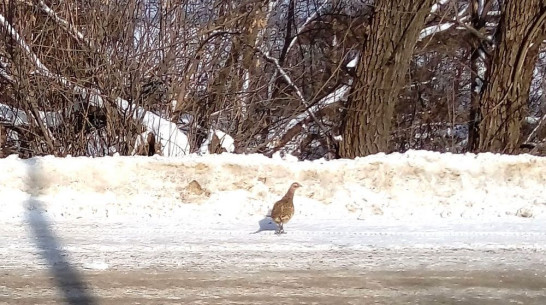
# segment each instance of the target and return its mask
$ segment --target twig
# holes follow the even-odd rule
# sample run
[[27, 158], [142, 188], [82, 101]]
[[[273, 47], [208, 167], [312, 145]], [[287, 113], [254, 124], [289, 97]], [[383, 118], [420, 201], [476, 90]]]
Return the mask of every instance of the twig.
[[546, 114], [544, 114], [539, 121], [537, 125], [532, 131], [529, 135], [524, 143], [527, 144], [531, 142], [536, 136], [541, 127], [543, 126], [546, 121]]
[[[8, 33], [21, 47], [33, 61], [38, 68], [42, 72], [47, 75], [51, 77], [51, 72], [41, 62], [38, 58], [35, 53], [32, 52], [30, 48], [14, 28], [7, 21], [1, 13], [0, 16], [0, 24], [6, 29]], [[31, 102], [30, 104], [31, 108], [31, 112], [35, 119], [45, 138], [47, 144], [52, 152], [54, 151], [54, 137], [52, 133], [43, 122], [40, 117], [37, 109], [35, 103]]]
[[266, 60], [275, 65], [276, 69], [285, 80], [288, 84], [296, 93], [299, 99], [306, 108], [306, 112], [312, 117], [315, 122], [319, 127], [327, 136], [332, 137], [325, 127], [310, 109], [310, 105], [305, 99], [301, 91], [293, 82], [289, 76], [286, 72], [280, 65], [277, 59], [264, 52], [260, 48], [254, 47], [255, 50], [263, 56]]

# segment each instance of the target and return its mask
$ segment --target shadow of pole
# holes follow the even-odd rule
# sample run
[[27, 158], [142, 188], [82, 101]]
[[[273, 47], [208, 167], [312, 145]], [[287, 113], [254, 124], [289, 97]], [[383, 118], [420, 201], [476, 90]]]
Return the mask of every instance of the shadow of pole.
[[30, 227], [34, 242], [39, 251], [40, 256], [47, 264], [48, 268], [54, 279], [56, 285], [62, 295], [63, 300], [67, 304], [93, 305], [97, 303], [90, 293], [90, 290], [77, 270], [70, 263], [68, 259], [68, 253], [62, 249], [62, 245], [52, 229], [50, 222], [44, 212], [43, 204], [33, 198], [39, 194], [40, 185], [39, 180], [38, 169], [35, 165], [36, 159], [32, 160], [27, 160], [28, 182], [28, 187], [32, 195], [30, 199], [25, 202], [25, 214], [26, 220]]

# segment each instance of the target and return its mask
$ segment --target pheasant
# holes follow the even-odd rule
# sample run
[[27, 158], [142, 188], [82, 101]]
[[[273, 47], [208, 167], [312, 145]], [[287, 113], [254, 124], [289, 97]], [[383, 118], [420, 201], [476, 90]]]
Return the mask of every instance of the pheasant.
[[287, 223], [291, 219], [294, 214], [294, 207], [293, 200], [294, 194], [297, 188], [302, 187], [298, 182], [293, 182], [290, 187], [286, 194], [278, 201], [275, 203], [271, 212], [271, 217], [274, 222], [278, 225], [278, 230], [276, 230], [275, 234], [281, 234], [285, 233], [283, 228], [283, 224]]

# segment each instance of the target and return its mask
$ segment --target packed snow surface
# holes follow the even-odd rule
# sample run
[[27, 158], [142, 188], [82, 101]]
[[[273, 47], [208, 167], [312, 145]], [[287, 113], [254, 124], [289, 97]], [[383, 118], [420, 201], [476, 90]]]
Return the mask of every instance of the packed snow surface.
[[154, 157], [113, 157], [95, 158], [77, 157], [57, 158], [49, 156], [24, 160], [13, 156], [0, 160], [0, 196], [2, 203], [1, 220], [21, 220], [33, 213], [41, 213], [53, 220], [62, 220], [173, 219], [196, 223], [206, 220], [234, 223], [243, 223], [264, 218], [277, 200], [285, 193], [292, 182], [297, 181], [304, 186], [297, 191], [295, 198], [296, 215], [292, 222], [305, 219], [322, 220], [334, 219], [363, 220], [370, 222], [415, 221], [471, 219], [489, 220], [521, 217], [546, 218], [544, 187], [546, 176], [546, 159], [527, 155], [512, 156], [489, 154], [470, 154], [460, 155], [418, 151], [412, 151], [402, 154], [379, 154], [353, 160], [307, 161], [266, 157], [259, 155], [190, 155], [178, 158]]

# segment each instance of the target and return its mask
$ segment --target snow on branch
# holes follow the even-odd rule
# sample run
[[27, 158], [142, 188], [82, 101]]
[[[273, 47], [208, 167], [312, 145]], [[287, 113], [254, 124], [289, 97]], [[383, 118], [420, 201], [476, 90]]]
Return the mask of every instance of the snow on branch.
[[[140, 121], [146, 126], [147, 130], [157, 133], [160, 139], [162, 146], [162, 150], [165, 156], [177, 156], [184, 155], [189, 153], [189, 144], [187, 136], [177, 128], [176, 124], [164, 119], [157, 115], [146, 110], [139, 106], [136, 106], [121, 98], [116, 98], [115, 103], [120, 112], [124, 112], [133, 111], [133, 118]], [[6, 20], [2, 14], [0, 14], [0, 24], [6, 29], [8, 33], [26, 53], [31, 59], [37, 68], [36, 73], [56, 81], [65, 86], [72, 88], [73, 92], [79, 94], [90, 102], [90, 104], [99, 107], [104, 107], [104, 100], [99, 90], [95, 89], [89, 89], [76, 84], [59, 75], [52, 73], [39, 59], [31, 50], [29, 46], [17, 32]], [[6, 111], [7, 115], [16, 121], [24, 122], [23, 117], [28, 123], [28, 118], [19, 114], [14, 116], [13, 114]], [[40, 123], [49, 121], [48, 117], [45, 113], [44, 115], [39, 115]]]
[[526, 139], [524, 143], [526, 144], [532, 142], [538, 133], [546, 123], [546, 114], [542, 116], [538, 122], [538, 123], [535, 128], [534, 128]]
[[[283, 135], [277, 138], [276, 139], [277, 134], [272, 135], [270, 138], [274, 140], [269, 143], [268, 148], [271, 148], [273, 153], [275, 153], [282, 149], [296, 137], [301, 134], [305, 127], [311, 120], [307, 113], [301, 113], [291, 120], [285, 127], [283, 131]], [[329, 106], [335, 103], [346, 99], [350, 90], [350, 85], [343, 85], [320, 100], [308, 110], [312, 113], [319, 114]], [[332, 140], [337, 141], [341, 141], [342, 139], [340, 135], [332, 137]]]
[[[13, 27], [9, 24], [2, 14], [0, 14], [0, 24], [6, 29], [8, 33], [17, 43], [25, 52], [37, 68], [37, 73], [43, 76], [54, 79], [58, 81], [65, 86], [70, 86], [71, 82], [62, 76], [51, 73], [49, 69], [42, 63], [35, 53], [31, 50], [29, 46]], [[84, 89], [76, 85], [75, 87], [75, 91], [86, 91], [77, 89]], [[85, 98], [85, 94], [83, 94]]]
[[301, 91], [294, 83], [284, 69], [280, 65], [278, 60], [258, 48], [255, 48], [266, 60], [275, 65], [276, 69], [285, 80], [290, 87], [296, 92], [296, 94], [302, 103], [306, 108], [306, 112], [312, 117], [315, 122], [324, 133], [328, 135], [329, 134], [324, 126], [321, 122], [315, 115], [314, 113], [310, 111], [309, 103], [305, 99]]
[[[8, 34], [10, 36], [14, 39], [17, 44], [19, 44], [24, 51], [31, 59], [37, 67], [40, 72], [46, 75], [50, 76], [51, 72], [45, 67], [28, 45], [18, 33], [9, 23], [1, 13], [0, 15], [0, 24], [4, 27]], [[52, 133], [48, 128], [44, 122], [38, 110], [35, 105], [31, 103], [30, 107], [31, 111], [34, 115], [38, 125], [40, 128], [45, 138], [47, 146], [52, 150], [54, 149], [53, 141], [55, 140]]]
[[2, 14], [0, 14], [0, 24], [5, 28], [7, 32], [20, 46], [23, 50], [30, 58], [33, 62], [37, 68], [46, 74], [50, 74], [49, 70], [42, 63], [38, 58], [35, 53], [33, 53], [28, 45], [12, 26], [10, 25]]
[[448, 22], [446, 23], [440, 24], [427, 27], [422, 30], [421, 31], [418, 37], [418, 41], [420, 41], [427, 37], [447, 30], [453, 27], [456, 24], [453, 22]]
[[[312, 15], [307, 18], [303, 24], [296, 29], [296, 33], [290, 42], [289, 46], [287, 47], [286, 52], [288, 54], [294, 45], [295, 45], [299, 38], [299, 34], [303, 32], [309, 24], [317, 18], [322, 10], [329, 2], [329, 0], [327, 0], [319, 6]], [[277, 79], [277, 75], [278, 71], [276, 69], [269, 82], [268, 87], [268, 99], [271, 99], [274, 90], [273, 88], [275, 84], [275, 80]]]
[[432, 6], [430, 14], [434, 14], [439, 10], [442, 5], [444, 5], [450, 1], [451, 0], [439, 0], [437, 3]]
[[[347, 98], [349, 92], [351, 87], [348, 85], [343, 85], [334, 91], [323, 98], [313, 106], [308, 109], [308, 113], [316, 113], [330, 105], [343, 100]], [[305, 112], [297, 116], [288, 123], [287, 129], [289, 129], [301, 122], [309, 116]]]
[[317, 18], [322, 10], [329, 2], [329, 0], [327, 0], [318, 7], [312, 15], [308, 17], [304, 23], [299, 27], [297, 29], [296, 34], [292, 39], [288, 47], [287, 52], [288, 53], [295, 44], [299, 38], [299, 34], [304, 31], [309, 24]]
[[38, 7], [45, 13], [49, 16], [53, 18], [57, 23], [64, 27], [66, 31], [79, 41], [84, 42], [88, 47], [93, 48], [93, 44], [80, 32], [71, 24], [67, 21], [59, 16], [48, 6], [41, 0], [38, 3]]
[[[463, 27], [476, 35], [483, 40], [483, 35], [479, 35], [475, 32], [479, 32], [464, 22], [467, 21], [467, 17], [462, 17], [466, 13], [469, 7], [468, 5], [464, 5], [454, 18], [443, 23], [438, 24], [426, 27], [420, 33], [418, 37], [418, 41], [421, 41], [426, 38], [430, 36], [450, 29], [457, 25], [459, 25]], [[442, 0], [440, 3], [448, 3]]]

